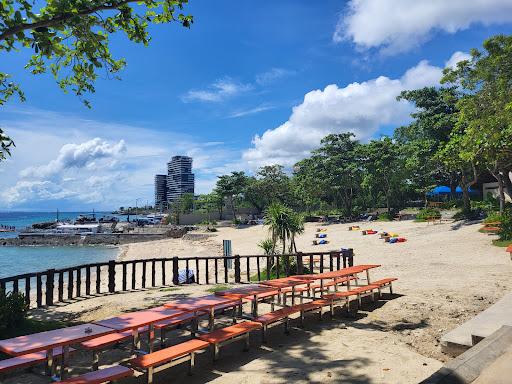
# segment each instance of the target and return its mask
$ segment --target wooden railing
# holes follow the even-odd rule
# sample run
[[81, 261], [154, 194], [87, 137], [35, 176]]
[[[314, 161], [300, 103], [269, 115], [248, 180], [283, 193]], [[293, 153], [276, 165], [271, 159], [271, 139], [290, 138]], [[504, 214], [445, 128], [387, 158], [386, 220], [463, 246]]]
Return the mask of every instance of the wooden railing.
[[81, 265], [62, 269], [52, 269], [45, 271], [0, 278], [0, 289], [9, 292], [24, 293], [27, 304], [34, 307], [50, 306], [59, 302], [106, 293], [111, 293], [143, 289], [150, 287], [162, 287], [179, 284], [178, 275], [180, 270], [190, 270], [194, 272], [195, 283], [202, 284], [236, 283], [253, 282], [271, 279], [271, 266], [279, 278], [287, 275], [331, 271], [353, 266], [353, 250], [349, 249], [339, 252], [298, 253], [280, 256], [255, 255], [243, 256], [179, 257], [152, 259], [119, 261], [112, 260], [108, 262]]

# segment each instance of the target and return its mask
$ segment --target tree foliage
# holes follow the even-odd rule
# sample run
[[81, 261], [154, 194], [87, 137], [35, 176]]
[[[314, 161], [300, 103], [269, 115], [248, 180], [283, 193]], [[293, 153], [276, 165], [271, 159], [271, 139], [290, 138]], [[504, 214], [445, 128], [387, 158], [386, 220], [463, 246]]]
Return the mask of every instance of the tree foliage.
[[[176, 22], [188, 28], [193, 21], [192, 16], [182, 13], [183, 7], [189, 0], [48, 0], [39, 8], [35, 8], [41, 3], [29, 0], [1, 0], [0, 5], [0, 52], [11, 52], [27, 49], [34, 52], [25, 67], [34, 75], [50, 73], [64, 92], [74, 92], [89, 107], [89, 103], [83, 96], [95, 91], [94, 83], [99, 76], [117, 79], [119, 71], [127, 64], [124, 59], [114, 57], [110, 50], [109, 36], [117, 32], [122, 32], [129, 40], [146, 45], [150, 42], [149, 25]], [[17, 95], [24, 101], [24, 95], [19, 85], [12, 78], [11, 74], [0, 72], [0, 105], [4, 104], [11, 96]], [[1, 137], [0, 160], [9, 154], [8, 148], [12, 146], [12, 140], [0, 131]]]

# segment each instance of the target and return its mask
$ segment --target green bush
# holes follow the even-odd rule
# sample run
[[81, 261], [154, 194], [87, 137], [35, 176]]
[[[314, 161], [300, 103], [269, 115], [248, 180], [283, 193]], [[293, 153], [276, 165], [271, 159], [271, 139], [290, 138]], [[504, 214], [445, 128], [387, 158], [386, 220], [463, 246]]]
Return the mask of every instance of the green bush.
[[378, 216], [378, 221], [392, 221], [393, 219], [393, 215], [391, 213], [385, 212], [384, 213], [380, 213]]
[[508, 209], [504, 213], [499, 221], [501, 222], [500, 229], [498, 233], [499, 237], [500, 240], [503, 241], [507, 240], [512, 240], [512, 210]]
[[16, 293], [10, 292], [0, 291], [0, 328], [9, 328], [14, 327], [20, 324], [26, 317], [28, 309], [24, 294], [20, 293]]
[[441, 214], [439, 210], [434, 208], [425, 208], [420, 210], [416, 216], [416, 220], [419, 221], [425, 221], [431, 218], [435, 218], [437, 219], [441, 218]]

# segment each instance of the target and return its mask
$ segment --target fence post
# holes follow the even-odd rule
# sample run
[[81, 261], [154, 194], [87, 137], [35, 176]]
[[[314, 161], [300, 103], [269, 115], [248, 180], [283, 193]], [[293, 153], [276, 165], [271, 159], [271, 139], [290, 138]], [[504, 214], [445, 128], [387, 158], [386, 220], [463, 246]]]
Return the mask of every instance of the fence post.
[[297, 265], [297, 273], [298, 275], [302, 275], [303, 273], [303, 256], [302, 252], [297, 252], [296, 256], [297, 258], [296, 267]]
[[54, 300], [54, 278], [55, 270], [51, 269], [47, 271], [46, 288], [46, 296], [45, 301], [47, 306], [49, 306], [53, 305]]
[[114, 293], [115, 291], [115, 267], [116, 263], [115, 260], [110, 260], [108, 263], [108, 285], [109, 293]]
[[241, 281], [241, 272], [240, 261], [240, 257], [239, 255], [235, 255], [235, 264], [234, 262], [235, 270], [235, 283], [240, 283]]
[[[180, 260], [176, 256], [172, 258], [172, 262], [173, 266], [172, 265], [173, 277], [173, 283], [174, 285], [178, 285], [179, 284], [179, 280], [178, 276], [179, 272], [178, 261]], [[186, 272], [186, 277], [188, 281], [188, 269]]]
[[348, 261], [349, 267], [352, 267], [354, 264], [353, 258], [354, 256], [354, 252], [352, 248], [349, 248], [348, 251]]

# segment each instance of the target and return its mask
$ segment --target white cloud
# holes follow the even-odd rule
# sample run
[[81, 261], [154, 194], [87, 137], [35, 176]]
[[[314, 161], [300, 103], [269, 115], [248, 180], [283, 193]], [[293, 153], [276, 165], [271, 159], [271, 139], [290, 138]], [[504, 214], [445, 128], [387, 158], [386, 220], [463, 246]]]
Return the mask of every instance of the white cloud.
[[421, 61], [418, 65], [408, 70], [398, 79], [393, 79], [383, 76], [360, 83], [356, 82], [341, 88], [335, 84], [328, 85], [322, 90], [314, 90], [306, 94], [302, 103], [294, 108], [288, 121], [276, 128], [265, 131], [261, 136], [257, 135], [253, 140], [253, 147], [243, 152], [243, 159], [253, 168], [276, 163], [288, 166], [309, 155], [310, 151], [318, 146], [321, 139], [329, 133], [354, 132], [359, 140], [370, 138], [381, 126], [389, 124], [401, 124], [408, 120], [413, 107], [405, 101], [398, 102], [396, 98], [402, 90], [411, 89], [438, 84], [442, 74], [442, 68], [430, 65], [427, 61]]
[[186, 102], [191, 101], [214, 102], [220, 102], [232, 97], [248, 91], [252, 89], [251, 84], [243, 84], [235, 81], [229, 77], [225, 77], [214, 82], [207, 89], [201, 90], [189, 90], [181, 99]]
[[124, 139], [112, 144], [99, 138], [94, 139], [78, 144], [66, 144], [60, 149], [58, 157], [47, 164], [42, 166], [35, 166], [27, 168], [21, 171], [20, 175], [26, 178], [30, 177], [37, 178], [50, 178], [66, 169], [75, 168], [82, 168], [86, 167], [92, 170], [96, 168], [96, 161], [104, 159], [112, 159], [126, 152], [126, 145]]
[[458, 62], [466, 60], [471, 60], [471, 55], [467, 53], [459, 51], [456, 51], [446, 63], [446, 67], [455, 68]]
[[133, 205], [136, 197], [153, 202], [153, 179], [155, 174], [166, 172], [166, 163], [172, 155], [191, 153], [198, 158], [193, 165], [198, 187], [196, 192], [208, 192], [204, 190], [218, 174], [211, 170], [240, 159], [240, 152], [221, 142], [202, 142], [195, 137], [176, 133], [169, 129], [164, 130], [150, 129], [144, 127], [84, 119], [76, 116], [28, 108], [5, 108], [0, 119], [0, 126], [5, 127], [9, 134], [16, 139], [16, 147], [11, 158], [0, 164], [0, 209], [26, 209], [45, 210], [58, 208], [62, 210], [113, 209], [122, 206]]
[[269, 110], [273, 109], [276, 107], [269, 105], [262, 105], [257, 107], [244, 110], [242, 110], [235, 112], [228, 116], [228, 118], [236, 118], [251, 115]]
[[273, 68], [269, 70], [260, 74], [256, 75], [255, 80], [257, 84], [262, 85], [266, 85], [275, 81], [281, 78], [295, 74], [295, 71], [285, 69], [281, 68]]
[[443, 31], [452, 34], [468, 28], [473, 24], [491, 25], [512, 22], [512, 2], [508, 0], [414, 0], [351, 0], [347, 7], [347, 11], [341, 15], [333, 36], [335, 42], [350, 40], [362, 49], [381, 48], [384, 53], [392, 54], [405, 51], [419, 45], [430, 38], [432, 34], [438, 31]]

